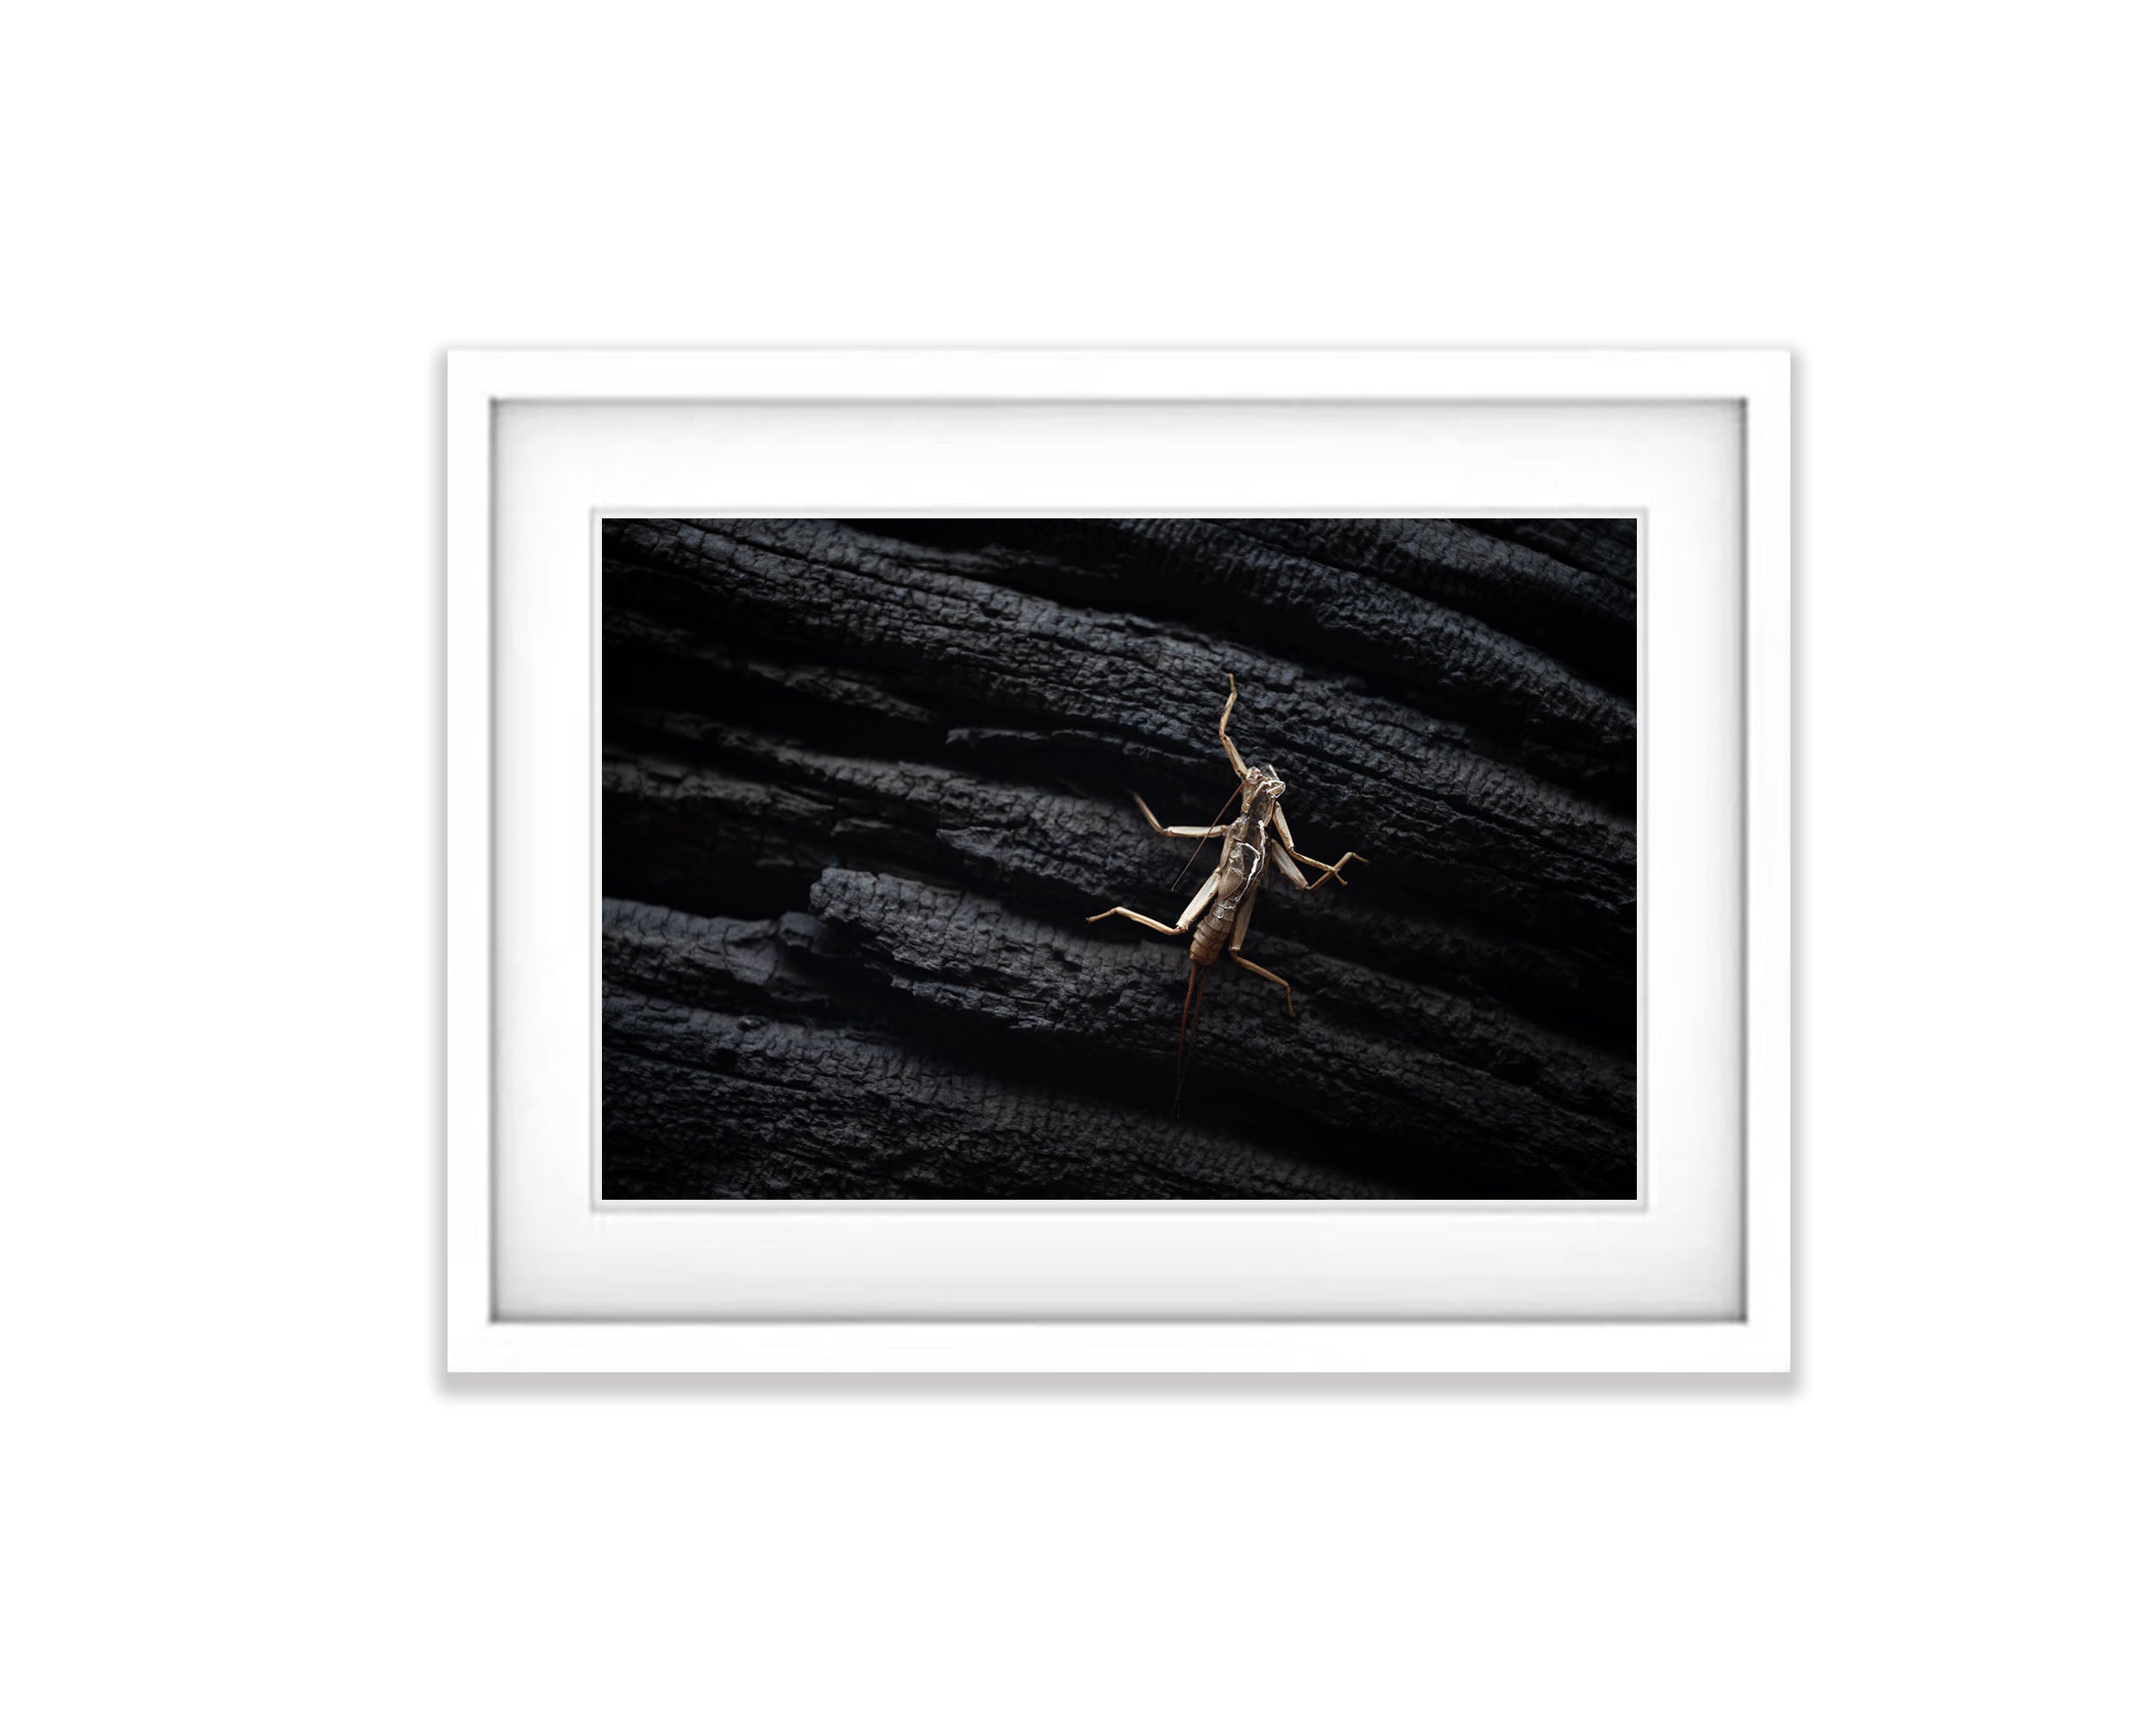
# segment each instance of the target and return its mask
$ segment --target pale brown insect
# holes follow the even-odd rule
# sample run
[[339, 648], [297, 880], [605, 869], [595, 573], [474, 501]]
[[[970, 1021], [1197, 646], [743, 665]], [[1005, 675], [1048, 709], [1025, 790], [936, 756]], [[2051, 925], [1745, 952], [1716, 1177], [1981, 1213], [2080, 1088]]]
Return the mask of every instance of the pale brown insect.
[[[1239, 782], [1229, 802], [1239, 795], [1242, 807], [1235, 819], [1206, 826], [1163, 825], [1135, 791], [1131, 797], [1154, 831], [1165, 836], [1224, 840], [1219, 862], [1172, 926], [1119, 905], [1087, 919], [1091, 922], [1120, 915], [1163, 934], [1193, 933], [1182, 1022], [1179, 1029], [1177, 1098], [1203, 993], [1203, 979], [1224, 952], [1238, 965], [1282, 988], [1291, 1019], [1294, 1014], [1292, 988], [1285, 979], [1243, 956], [1242, 949], [1259, 890], [1270, 869], [1275, 868], [1299, 890], [1312, 891], [1329, 880], [1338, 880], [1347, 862], [1369, 860], [1351, 850], [1329, 866], [1296, 850], [1281, 804], [1286, 787], [1271, 765], [1247, 766], [1228, 733], [1228, 721], [1238, 695], [1232, 674], [1229, 697], [1219, 718], [1219, 737]], [[1303, 876], [1299, 862], [1319, 871], [1314, 881]]]

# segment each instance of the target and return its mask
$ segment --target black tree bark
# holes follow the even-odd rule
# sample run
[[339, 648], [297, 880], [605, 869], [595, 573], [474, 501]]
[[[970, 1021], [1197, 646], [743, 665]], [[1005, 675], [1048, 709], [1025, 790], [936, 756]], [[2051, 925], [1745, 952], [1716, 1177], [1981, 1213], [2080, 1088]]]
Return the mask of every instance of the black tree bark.
[[[1633, 1189], [1633, 538], [1629, 522], [1250, 521], [608, 522], [604, 531], [605, 1190], [615, 1196], [1338, 1197], [1627, 1195]], [[1213, 731], [1232, 671], [1241, 691], [1232, 729], [1246, 758], [1276, 767], [1300, 848], [1331, 858], [1351, 846], [1372, 861], [1313, 894], [1269, 883], [1245, 950], [1296, 985], [1296, 1018], [1263, 981], [1224, 966], [1210, 982], [1180, 1119], [1169, 1108], [1188, 945], [1086, 915], [1119, 902], [1170, 921], [1212, 858], [1172, 884], [1191, 847], [1154, 836], [1123, 792], [1139, 789], [1166, 821], [1207, 822], [1233, 784]]]

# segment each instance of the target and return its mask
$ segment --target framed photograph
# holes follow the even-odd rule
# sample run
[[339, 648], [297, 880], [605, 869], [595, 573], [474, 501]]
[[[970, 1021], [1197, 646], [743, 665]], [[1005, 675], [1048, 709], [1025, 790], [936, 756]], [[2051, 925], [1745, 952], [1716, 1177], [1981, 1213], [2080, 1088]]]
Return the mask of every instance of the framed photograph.
[[449, 1038], [448, 1364], [455, 1371], [1786, 1371], [1790, 1365], [1789, 362], [1781, 352], [1355, 351], [458, 352], [448, 356]]

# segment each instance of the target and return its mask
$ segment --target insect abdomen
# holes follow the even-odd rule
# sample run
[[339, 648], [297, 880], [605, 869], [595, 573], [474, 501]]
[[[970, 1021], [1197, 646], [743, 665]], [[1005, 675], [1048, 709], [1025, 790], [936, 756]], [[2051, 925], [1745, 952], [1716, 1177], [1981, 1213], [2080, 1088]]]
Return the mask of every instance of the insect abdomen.
[[1202, 919], [1194, 935], [1191, 953], [1193, 962], [1199, 966], [1209, 966], [1215, 963], [1232, 934], [1235, 912], [1231, 908], [1224, 913], [1219, 909], [1213, 910]]

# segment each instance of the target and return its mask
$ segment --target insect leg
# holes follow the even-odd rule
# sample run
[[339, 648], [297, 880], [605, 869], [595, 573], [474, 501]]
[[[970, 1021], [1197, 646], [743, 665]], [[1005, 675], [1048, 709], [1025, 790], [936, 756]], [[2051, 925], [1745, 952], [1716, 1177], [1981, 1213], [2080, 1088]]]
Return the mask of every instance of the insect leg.
[[[1197, 1026], [1197, 1013], [1200, 1010], [1206, 980], [1213, 969], [1210, 960], [1202, 967], [1197, 963], [1194, 940], [1191, 966], [1195, 988], [1195, 999], [1187, 985], [1184, 1026], [1179, 1032], [1178, 1061], [1175, 1111], [1180, 1112], [1180, 1097]], [[1184, 923], [1194, 921], [1198, 912], [1218, 891], [1227, 872], [1227, 860], [1225, 856], [1185, 912]], [[1246, 895], [1234, 922], [1235, 938], [1239, 940], [1242, 931], [1247, 927], [1257, 894], [1248, 888]]]
[[1298, 868], [1289, 854], [1276, 839], [1269, 838], [1268, 844], [1273, 865], [1276, 867], [1291, 884], [1300, 890], [1307, 891], [1314, 889]]
[[1112, 916], [1122, 916], [1165, 935], [1176, 935], [1183, 931], [1122, 906], [1116, 906], [1086, 919], [1089, 922], [1096, 922]]
[[[1369, 859], [1350, 850], [1336, 863], [1326, 864], [1319, 859], [1304, 854], [1296, 850], [1282, 810], [1275, 804], [1271, 815], [1271, 823], [1278, 834], [1281, 844], [1275, 852], [1275, 861], [1282, 850], [1288, 857], [1324, 871], [1325, 878], [1339, 879], [1341, 870], [1350, 860], [1368, 862]], [[1283, 862], [1283, 869], [1298, 886], [1305, 885], [1300, 876]], [[1322, 879], [1314, 884], [1324, 884]]]
[[1291, 1019], [1295, 1016], [1293, 1002], [1292, 987], [1282, 978], [1243, 957], [1240, 950], [1245, 937], [1257, 896], [1254, 892], [1245, 901], [1238, 917], [1228, 946], [1228, 955], [1237, 964], [1282, 987], [1287, 994], [1287, 1003]]
[[[1339, 870], [1351, 860], [1368, 861], [1351, 850], [1338, 863], [1328, 865], [1283, 846], [1275, 839], [1268, 839], [1272, 860], [1294, 886], [1303, 891], [1314, 890], [1330, 879], [1341, 879]], [[1299, 862], [1309, 863], [1320, 871], [1315, 882], [1307, 880], [1296, 865]]]
[[1184, 911], [1178, 923], [1171, 926], [1122, 906], [1117, 906], [1087, 919], [1087, 922], [1096, 922], [1109, 917], [1120, 915], [1163, 934], [1178, 935], [1185, 932], [1219, 889], [1220, 877], [1217, 870], [1206, 881]]
[[1201, 839], [1223, 836], [1231, 829], [1232, 822], [1203, 827], [1186, 825], [1165, 825], [1159, 822], [1142, 797], [1132, 791], [1132, 798], [1153, 830], [1163, 835]]
[[1205, 881], [1183, 912], [1176, 925], [1175, 932], [1181, 932], [1188, 929], [1219, 890], [1222, 876], [1217, 869]]
[[1292, 1019], [1295, 1015], [1293, 1001], [1292, 987], [1285, 979], [1248, 959], [1238, 952], [1232, 951], [1229, 955], [1237, 964], [1282, 987], [1287, 996], [1288, 1008]]
[[1292, 853], [1297, 860], [1321, 869], [1326, 877], [1344, 881], [1341, 871], [1349, 861], [1362, 861], [1367, 864], [1369, 859], [1351, 850], [1332, 864], [1325, 864], [1319, 859], [1303, 855], [1299, 852]]
[[1248, 770], [1228, 732], [1228, 719], [1238, 698], [1234, 678], [1231, 673], [1230, 677], [1231, 693], [1221, 716], [1219, 727], [1219, 735], [1232, 766], [1239, 780], [1246, 775]]

